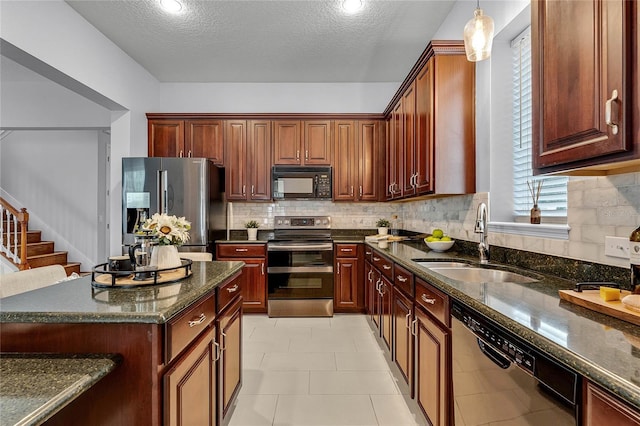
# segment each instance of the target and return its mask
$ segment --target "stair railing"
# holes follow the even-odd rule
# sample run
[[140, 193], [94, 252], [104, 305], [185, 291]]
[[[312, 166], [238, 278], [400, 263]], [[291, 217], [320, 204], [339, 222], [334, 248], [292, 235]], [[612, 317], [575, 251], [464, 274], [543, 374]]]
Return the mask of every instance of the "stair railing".
[[18, 210], [1, 197], [0, 198], [0, 251], [5, 257], [16, 265], [21, 270], [30, 269], [27, 259], [27, 235], [29, 215], [25, 207]]

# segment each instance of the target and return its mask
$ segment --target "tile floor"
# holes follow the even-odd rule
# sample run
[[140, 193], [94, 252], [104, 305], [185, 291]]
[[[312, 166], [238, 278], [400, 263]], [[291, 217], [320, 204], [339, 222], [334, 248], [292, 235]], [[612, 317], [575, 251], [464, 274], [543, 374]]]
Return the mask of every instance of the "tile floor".
[[415, 403], [408, 397], [406, 385], [399, 382], [396, 367], [388, 361], [388, 356], [378, 344], [364, 315], [336, 315], [332, 318], [269, 318], [265, 315], [248, 315], [243, 316], [243, 384], [229, 426], [275, 425], [279, 426], [385, 425], [395, 426], [420, 425], [427, 423]]

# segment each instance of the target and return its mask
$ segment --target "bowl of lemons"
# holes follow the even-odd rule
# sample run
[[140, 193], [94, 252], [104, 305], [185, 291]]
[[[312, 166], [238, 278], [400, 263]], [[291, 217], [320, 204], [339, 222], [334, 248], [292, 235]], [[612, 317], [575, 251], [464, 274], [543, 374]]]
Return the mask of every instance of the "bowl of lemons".
[[434, 229], [431, 235], [423, 239], [427, 246], [432, 250], [438, 252], [444, 252], [448, 250], [453, 246], [455, 241], [448, 236], [440, 229]]

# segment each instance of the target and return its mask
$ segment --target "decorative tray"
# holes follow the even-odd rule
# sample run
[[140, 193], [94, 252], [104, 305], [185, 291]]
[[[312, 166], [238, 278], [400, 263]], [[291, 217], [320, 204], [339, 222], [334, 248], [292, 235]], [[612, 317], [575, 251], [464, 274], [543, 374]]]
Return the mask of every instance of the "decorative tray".
[[93, 287], [102, 288], [131, 288], [170, 283], [182, 280], [192, 275], [191, 267], [193, 263], [191, 259], [181, 259], [181, 266], [177, 268], [153, 269], [149, 269], [142, 271], [112, 271], [108, 270], [109, 262], [96, 265], [92, 270], [91, 281]]

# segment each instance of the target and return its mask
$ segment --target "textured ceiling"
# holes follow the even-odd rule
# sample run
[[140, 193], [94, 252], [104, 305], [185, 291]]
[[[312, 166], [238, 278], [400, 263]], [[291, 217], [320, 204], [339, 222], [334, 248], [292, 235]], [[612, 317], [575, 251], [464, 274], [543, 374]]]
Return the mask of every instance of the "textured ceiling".
[[352, 15], [343, 14], [340, 6], [343, 0], [319, 1], [238, 0], [232, 1], [213, 0], [205, 1], [183, 0], [183, 11], [173, 16], [159, 9], [159, 0], [104, 1], [100, 0], [67, 0], [68, 4], [161, 82], [393, 82], [402, 81], [453, 6], [456, 0], [427, 0], [399, 1], [365, 0], [364, 10]]

